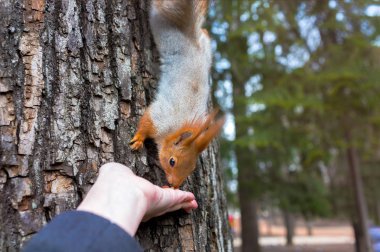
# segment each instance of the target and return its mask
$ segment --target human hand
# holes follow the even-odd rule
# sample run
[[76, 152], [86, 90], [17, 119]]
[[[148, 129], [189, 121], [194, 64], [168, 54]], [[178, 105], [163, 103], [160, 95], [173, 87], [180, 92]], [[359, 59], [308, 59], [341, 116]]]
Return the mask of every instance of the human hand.
[[146, 221], [152, 218], [181, 208], [188, 212], [198, 207], [197, 203], [193, 194], [189, 192], [167, 188], [161, 188], [155, 185], [143, 178], [137, 176], [127, 167], [118, 163], [108, 163], [101, 167], [97, 181], [90, 190], [84, 200], [79, 206], [77, 210], [87, 211], [103, 217], [118, 225], [133, 236], [135, 233], [141, 221]]

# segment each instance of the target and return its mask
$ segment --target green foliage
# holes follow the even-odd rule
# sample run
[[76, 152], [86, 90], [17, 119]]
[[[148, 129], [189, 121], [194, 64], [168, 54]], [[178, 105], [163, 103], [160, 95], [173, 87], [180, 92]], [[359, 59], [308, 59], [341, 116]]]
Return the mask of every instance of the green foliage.
[[[371, 162], [372, 166], [366, 166], [365, 171], [371, 174], [379, 163], [378, 155], [380, 134], [380, 77], [379, 18], [370, 16], [366, 11], [375, 2], [370, 0], [350, 1], [333, 1], [303, 0], [285, 1], [223, 0], [214, 6], [214, 12], [211, 16], [213, 36], [217, 42], [216, 60], [228, 60], [230, 66], [223, 68], [217, 68], [213, 77], [217, 80], [229, 81], [232, 85], [233, 105], [225, 108], [234, 114], [235, 120], [236, 137], [233, 144], [225, 140], [231, 154], [235, 151], [236, 161], [228, 164], [236, 164], [240, 174], [239, 185], [251, 188], [253, 197], [258, 199], [266, 198], [270, 195], [280, 208], [306, 215], [327, 215], [331, 208], [340, 207], [344, 212], [351, 195], [336, 199], [340, 187], [348, 185], [347, 178], [339, 174], [330, 175], [330, 185], [322, 181], [321, 165], [331, 168], [338, 158], [343, 156], [348, 145], [353, 146], [357, 149], [362, 159]], [[373, 192], [376, 185], [369, 180], [364, 182]], [[349, 130], [352, 134], [352, 138], [348, 140], [346, 134]], [[371, 198], [378, 197], [378, 195], [367, 193]], [[225, 87], [218, 86], [226, 94]], [[255, 75], [257, 81], [251, 81]], [[337, 164], [343, 167], [343, 161]], [[346, 200], [341, 205], [339, 200]]]
[[300, 213], [304, 216], [309, 218], [315, 216], [320, 216], [325, 217], [329, 215], [330, 211], [330, 206], [328, 200], [328, 194], [325, 186], [323, 182], [317, 177], [310, 176], [310, 174], [300, 173], [290, 175], [289, 181], [285, 181], [281, 184], [281, 188], [279, 188], [274, 192], [278, 195], [274, 195], [274, 197], [279, 199], [279, 208], [287, 210], [291, 212]]

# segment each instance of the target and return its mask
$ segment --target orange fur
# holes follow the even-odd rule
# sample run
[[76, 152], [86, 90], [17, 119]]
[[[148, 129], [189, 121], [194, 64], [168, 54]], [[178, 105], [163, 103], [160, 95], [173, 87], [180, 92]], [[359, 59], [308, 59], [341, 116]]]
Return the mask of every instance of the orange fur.
[[[179, 65], [178, 77], [172, 82], [179, 82], [176, 87], [177, 96], [164, 97], [160, 96], [160, 91], [151, 106], [144, 114], [139, 123], [137, 132], [130, 143], [133, 150], [141, 149], [146, 138], [154, 138], [158, 144], [161, 167], [165, 171], [168, 182], [175, 188], [179, 187], [183, 182], [195, 169], [198, 156], [219, 132], [224, 122], [224, 119], [215, 120], [217, 109], [210, 113], [204, 121], [204, 117], [183, 124], [184, 121], [189, 120], [198, 113], [204, 113], [207, 101], [209, 71], [211, 63], [211, 50], [208, 32], [201, 28], [205, 18], [208, 4], [208, 0], [153, 0], [151, 12], [151, 28], [162, 57], [172, 63], [165, 66], [163, 76], [168, 72], [175, 74], [177, 65]], [[184, 111], [177, 112], [163, 119], [163, 114], [167, 109], [178, 104]], [[191, 109], [186, 110], [187, 104], [177, 102], [183, 96], [196, 96], [194, 104], [188, 104]], [[183, 47], [185, 52], [172, 60], [170, 49], [178, 50]], [[199, 71], [199, 75], [182, 76], [188, 64], [192, 74]], [[182, 85], [182, 78], [193, 81], [188, 85]], [[162, 81], [160, 88], [165, 89], [169, 87]], [[194, 60], [184, 60], [186, 57], [194, 57]], [[173, 79], [171, 73], [169, 81]], [[156, 129], [154, 122], [158, 124]]]
[[[160, 162], [165, 173], [168, 181], [174, 188], [178, 188], [188, 176], [192, 173], [196, 166], [196, 161], [199, 155], [219, 132], [225, 121], [224, 117], [214, 122], [215, 117], [218, 110], [214, 110], [207, 118], [204, 122], [200, 120], [188, 123], [175, 132], [165, 137], [161, 145], [161, 149], [159, 153]], [[175, 161], [175, 166], [173, 167], [169, 164], [172, 157]]]
[[209, 32], [205, 29], [202, 29], [203, 34], [207, 37], [210, 38]]
[[155, 127], [151, 118], [149, 109], [147, 109], [140, 120], [136, 134], [130, 142], [131, 147], [133, 150], [137, 150], [141, 148], [146, 138], [154, 138], [157, 132], [156, 128]]
[[[220, 119], [214, 120], [219, 110], [215, 110], [210, 113], [205, 121], [199, 119], [185, 124], [175, 132], [163, 137], [159, 144], [159, 157], [162, 168], [166, 175], [168, 181], [174, 188], [178, 188], [184, 181], [195, 169], [198, 156], [219, 133], [225, 121], [224, 117]], [[147, 138], [154, 138], [157, 133], [151, 118], [149, 110], [147, 110], [142, 117], [139, 123], [138, 130], [130, 143], [133, 150], [140, 149], [143, 145], [144, 140]], [[172, 157], [175, 162], [175, 166], [171, 168], [170, 161]]]
[[214, 137], [216, 137], [219, 133], [225, 122], [225, 118], [223, 117], [224, 118], [220, 119], [213, 124], [203, 133], [195, 140], [195, 144], [199, 153], [203, 151], [208, 145]]
[[208, 0], [198, 0], [196, 4], [196, 10], [199, 14], [201, 16], [205, 16], [208, 8]]

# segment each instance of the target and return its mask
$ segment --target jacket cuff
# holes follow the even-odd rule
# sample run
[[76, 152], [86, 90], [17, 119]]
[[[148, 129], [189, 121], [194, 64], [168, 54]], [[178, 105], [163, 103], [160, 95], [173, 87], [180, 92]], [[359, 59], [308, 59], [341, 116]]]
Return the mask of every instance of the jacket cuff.
[[126, 232], [122, 228], [106, 219], [97, 215], [88, 212], [80, 211], [70, 211], [59, 215], [56, 217], [40, 231], [27, 243], [24, 252], [39, 251], [76, 251], [80, 252], [89, 251], [104, 251], [108, 252], [113, 251], [143, 251], [136, 241]]

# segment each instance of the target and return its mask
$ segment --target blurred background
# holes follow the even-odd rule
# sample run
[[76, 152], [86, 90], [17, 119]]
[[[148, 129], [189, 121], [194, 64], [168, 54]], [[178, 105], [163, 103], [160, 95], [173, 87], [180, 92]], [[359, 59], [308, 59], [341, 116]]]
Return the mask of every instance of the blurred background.
[[219, 105], [228, 116], [221, 143], [222, 149], [221, 155], [229, 207], [229, 217], [236, 251], [358, 251], [363, 252], [376, 250], [376, 241], [369, 236], [377, 232], [375, 228], [380, 222], [380, 2], [376, 0], [260, 0], [220, 0], [212, 2], [209, 17], [209, 29], [213, 38], [214, 68], [212, 73], [215, 104]]

